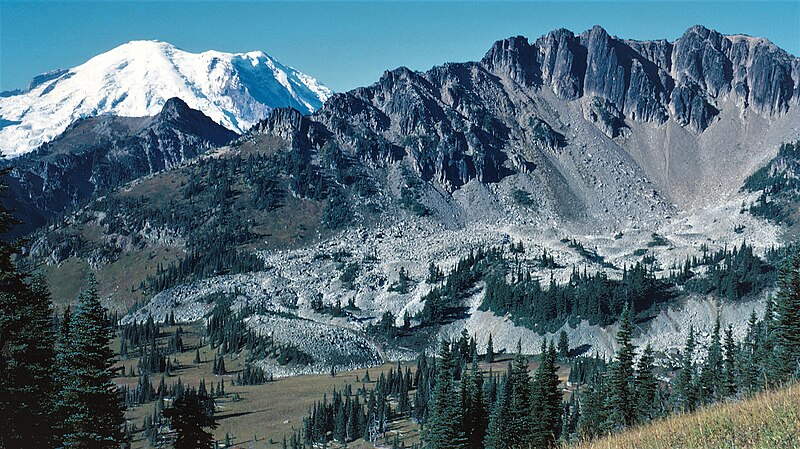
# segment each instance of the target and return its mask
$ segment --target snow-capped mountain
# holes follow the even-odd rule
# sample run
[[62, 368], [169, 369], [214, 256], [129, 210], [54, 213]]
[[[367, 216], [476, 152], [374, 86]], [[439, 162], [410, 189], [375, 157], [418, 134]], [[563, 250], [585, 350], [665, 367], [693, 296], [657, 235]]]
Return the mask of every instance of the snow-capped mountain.
[[209, 51], [198, 54], [183, 51], [168, 43], [157, 41], [132, 41], [99, 55], [72, 69], [56, 71], [36, 77], [27, 91], [0, 97], [0, 152], [7, 156], [15, 156], [26, 153], [57, 136], [78, 119], [103, 114], [134, 117], [156, 115], [169, 97], [179, 97], [192, 108], [201, 111], [223, 126], [241, 134], [277, 107], [293, 107], [305, 113], [314, 112], [333, 92], [313, 78], [279, 62], [261, 51], [235, 54]]

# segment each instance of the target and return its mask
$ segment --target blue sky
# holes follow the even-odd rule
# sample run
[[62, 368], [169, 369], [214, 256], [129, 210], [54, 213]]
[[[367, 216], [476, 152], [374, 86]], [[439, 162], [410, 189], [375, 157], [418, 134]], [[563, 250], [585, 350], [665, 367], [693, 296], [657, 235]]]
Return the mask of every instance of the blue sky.
[[386, 70], [403, 65], [420, 71], [448, 61], [479, 60], [495, 40], [520, 34], [533, 39], [555, 28], [564, 27], [580, 33], [598, 23], [615, 36], [637, 39], [677, 38], [691, 25], [702, 24], [728, 34], [740, 33], [767, 37], [794, 55], [800, 55], [800, 1], [768, 2], [666, 2], [662, 1], [470, 2], [308, 2], [202, 2], [184, 1], [162, 2], [83, 1], [31, 2], [0, 0], [0, 91], [26, 87], [32, 76], [54, 69], [78, 65], [93, 56], [133, 39], [155, 39], [167, 41], [187, 51], [198, 52], [210, 49], [233, 52], [261, 50], [341, 91], [372, 83]]

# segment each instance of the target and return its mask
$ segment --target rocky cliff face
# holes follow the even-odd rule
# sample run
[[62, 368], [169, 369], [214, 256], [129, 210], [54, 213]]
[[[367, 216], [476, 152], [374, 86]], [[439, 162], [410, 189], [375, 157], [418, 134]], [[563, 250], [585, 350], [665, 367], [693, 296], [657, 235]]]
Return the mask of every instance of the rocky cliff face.
[[49, 218], [91, 196], [114, 188], [125, 182], [175, 166], [192, 159], [210, 149], [228, 143], [238, 135], [215, 123], [201, 112], [191, 109], [180, 99], [174, 98], [167, 101], [160, 113], [152, 117], [132, 118], [109, 116], [92, 117], [76, 122], [57, 138], [33, 152], [7, 162], [12, 168], [8, 180], [11, 192], [5, 199], [20, 215], [24, 215], [25, 229], [17, 229], [19, 234], [42, 224]]
[[[689, 193], [708, 188], [700, 182], [673, 177], [675, 160], [713, 173], [729, 170], [717, 160], [726, 156], [709, 154], [718, 149], [741, 146], [746, 121], [758, 120], [767, 129], [770, 122], [790, 123], [797, 118], [800, 99], [800, 61], [766, 40], [744, 36], [725, 36], [697, 25], [675, 41], [629, 41], [610, 36], [599, 26], [578, 35], [561, 28], [531, 42], [521, 35], [496, 42], [480, 62], [446, 64], [422, 73], [403, 68], [386, 72], [376, 84], [335, 95], [307, 120], [277, 114], [257, 127], [257, 132], [271, 133], [279, 121], [282, 125], [277, 134], [288, 137], [293, 126], [302, 135], [313, 129], [314, 138], [304, 137], [297, 141], [317, 148], [331, 140], [344, 155], [374, 164], [385, 164], [408, 158], [423, 180], [436, 182], [451, 192], [474, 180], [489, 184], [515, 173], [532, 174], [545, 189], [573, 191], [595, 186], [575, 186], [573, 161], [594, 146], [597, 152], [611, 152], [622, 158], [628, 172], [643, 172], [669, 200], [686, 204]], [[624, 190], [632, 181], [617, 176], [607, 179], [599, 175], [598, 183]], [[736, 173], [729, 187], [723, 180], [722, 191], [734, 191], [747, 173]], [[730, 162], [752, 168], [752, 153]], [[718, 122], [725, 122], [713, 133], [706, 132]], [[765, 136], [758, 135], [749, 140], [764, 142]]]
[[530, 44], [524, 38], [516, 37], [497, 42], [481, 63], [498, 76], [507, 76], [524, 86], [537, 85], [548, 87], [559, 97], [572, 100], [582, 97], [597, 97], [608, 102], [628, 120], [660, 123], [670, 118], [699, 132], [705, 130], [718, 112], [717, 105], [721, 99], [730, 96], [744, 109], [750, 107], [765, 115], [784, 114], [793, 105], [797, 105], [800, 84], [798, 59], [781, 50], [765, 39], [742, 36], [725, 36], [701, 26], [692, 27], [674, 43], [663, 41], [640, 42], [623, 40], [609, 36], [605, 30], [598, 26], [575, 37], [569, 30], [556, 30]]

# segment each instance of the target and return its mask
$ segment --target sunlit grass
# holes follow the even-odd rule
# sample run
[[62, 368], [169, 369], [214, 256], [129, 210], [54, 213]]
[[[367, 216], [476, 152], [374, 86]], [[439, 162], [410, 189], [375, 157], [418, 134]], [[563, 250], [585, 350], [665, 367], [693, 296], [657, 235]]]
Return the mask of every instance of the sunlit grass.
[[767, 392], [746, 400], [713, 405], [702, 409], [695, 413], [676, 416], [615, 435], [589, 442], [568, 446], [577, 449], [594, 449], [619, 448], [644, 449], [723, 448], [738, 449], [742, 448], [785, 449], [800, 448], [800, 384], [788, 388]]

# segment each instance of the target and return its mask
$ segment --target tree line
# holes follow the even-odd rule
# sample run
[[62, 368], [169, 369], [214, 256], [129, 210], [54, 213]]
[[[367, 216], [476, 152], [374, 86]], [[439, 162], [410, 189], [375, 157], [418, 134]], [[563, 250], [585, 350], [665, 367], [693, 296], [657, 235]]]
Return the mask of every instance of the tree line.
[[248, 355], [247, 362], [269, 358], [275, 359], [280, 365], [308, 365], [314, 362], [313, 357], [295, 345], [288, 343], [279, 343], [271, 336], [250, 329], [245, 322], [246, 318], [255, 314], [266, 314], [271, 313], [262, 306], [256, 308], [245, 306], [235, 312], [231, 307], [239, 293], [235, 291], [231, 293], [215, 293], [206, 297], [206, 301], [213, 302], [214, 306], [207, 317], [206, 333], [211, 349], [215, 349], [221, 354], [236, 353], [246, 350]]
[[457, 317], [462, 310], [462, 299], [482, 280], [485, 285], [485, 293], [480, 308], [501, 315], [510, 314], [514, 323], [534, 330], [540, 333], [554, 332], [566, 323], [576, 325], [579, 320], [587, 320], [589, 324], [606, 326], [616, 322], [625, 307], [629, 306], [635, 320], [652, 316], [667, 301], [688, 293], [713, 294], [720, 298], [735, 300], [754, 296], [775, 285], [777, 277], [777, 265], [784, 255], [791, 251], [791, 247], [768, 250], [763, 259], [755, 254], [752, 246], [744, 242], [739, 246], [712, 252], [704, 246], [702, 256], [689, 258], [662, 276], [657, 276], [655, 261], [645, 258], [631, 266], [622, 266], [620, 279], [611, 279], [605, 271], [590, 272], [585, 268], [581, 272], [574, 266], [567, 283], [558, 284], [553, 276], [546, 282], [527, 268], [532, 265], [537, 268], [561, 268], [546, 251], [530, 260], [522, 260], [525, 250], [521, 243], [473, 251], [461, 260], [445, 275], [434, 263], [429, 266], [428, 283], [435, 285], [423, 298], [424, 307], [417, 317], [423, 325], [440, 324]]
[[743, 210], [749, 211], [752, 215], [762, 217], [775, 222], [793, 226], [797, 221], [797, 204], [800, 199], [800, 180], [797, 171], [793, 169], [800, 160], [800, 142], [782, 144], [777, 156], [766, 165], [747, 178], [742, 190], [759, 193], [758, 197], [752, 205], [747, 206], [743, 205]]

